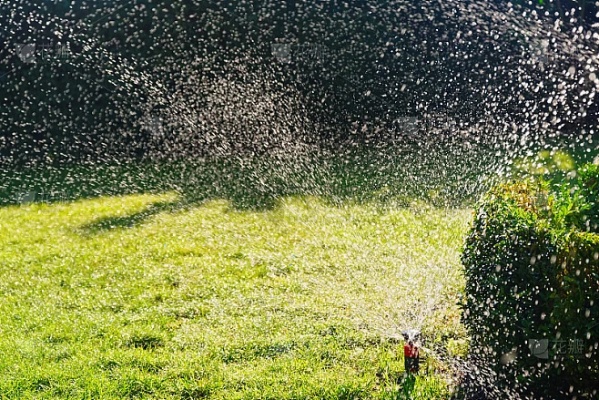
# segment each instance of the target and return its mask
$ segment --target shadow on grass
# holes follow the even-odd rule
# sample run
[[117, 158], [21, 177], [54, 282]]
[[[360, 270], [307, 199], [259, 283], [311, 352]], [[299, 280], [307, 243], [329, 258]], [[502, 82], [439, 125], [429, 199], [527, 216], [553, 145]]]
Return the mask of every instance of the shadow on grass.
[[[406, 206], [416, 200], [438, 206], [470, 206], [492, 184], [498, 164], [505, 162], [503, 156], [484, 146], [429, 145], [418, 142], [410, 144], [336, 149], [337, 153], [326, 151], [311, 154], [256, 156], [245, 158], [190, 158], [184, 161], [156, 162], [129, 161], [112, 164], [22, 168], [0, 173], [0, 207], [44, 203], [53, 204], [105, 196], [120, 196], [140, 194], [180, 193], [181, 199], [171, 203], [155, 204], [137, 215], [109, 218], [97, 224], [97, 230], [108, 229], [112, 226], [124, 228], [134, 226], [150, 216], [163, 212], [200, 203], [210, 199], [223, 199], [229, 201], [233, 209], [242, 210], [269, 210], [275, 207], [279, 198], [297, 195], [317, 196], [332, 205], [373, 203]], [[564, 148], [574, 163], [589, 162], [597, 155], [586, 152], [587, 148], [570, 149], [565, 143], [555, 143], [555, 148]]]
[[396, 152], [360, 152], [329, 157], [315, 156], [284, 161], [267, 157], [244, 162], [220, 159], [204, 160], [191, 160], [166, 164], [133, 163], [116, 165], [78, 166], [57, 169], [43, 168], [20, 171], [8, 176], [0, 186], [0, 206], [47, 203], [51, 204], [75, 201], [103, 196], [122, 196], [140, 194], [178, 193], [179, 197], [172, 201], [160, 201], [129, 215], [104, 217], [81, 228], [85, 234], [93, 234], [114, 229], [125, 229], [137, 226], [155, 215], [196, 207], [210, 200], [222, 199], [228, 201], [233, 210], [268, 211], [277, 207], [279, 199], [289, 196], [317, 196], [332, 205], [373, 203], [379, 205], [408, 206], [415, 200], [431, 203], [436, 206], [462, 206], [470, 203], [480, 192], [480, 172], [470, 159], [457, 160], [453, 170], [447, 167], [441, 170], [435, 163], [419, 155]]
[[[256, 182], [248, 181], [247, 177], [243, 177], [236, 174], [230, 174], [240, 181], [237, 185], [235, 181], [227, 182], [220, 181], [216, 185], [211, 180], [191, 179], [184, 184], [176, 186], [178, 195], [176, 199], [169, 201], [157, 201], [136, 212], [127, 215], [105, 216], [79, 228], [80, 233], [87, 235], [92, 235], [112, 230], [133, 228], [144, 223], [151, 217], [164, 213], [173, 213], [198, 207], [210, 200], [226, 199], [232, 209], [238, 211], [252, 211], [261, 212], [276, 209], [279, 198], [291, 194], [279, 188], [275, 190], [264, 185], [258, 186]], [[153, 193], [150, 191], [142, 193]], [[194, 178], [199, 177], [195, 174]]]
[[173, 212], [181, 209], [186, 205], [180, 201], [173, 201], [171, 202], [157, 202], [152, 204], [141, 211], [123, 216], [110, 216], [104, 217], [83, 226], [78, 229], [86, 235], [91, 235], [110, 230], [132, 228], [142, 224], [149, 218], [155, 215], [165, 212]]
[[[159, 201], [151, 204], [142, 210], [127, 215], [109, 216], [100, 218], [88, 224], [82, 226], [78, 229], [81, 234], [86, 235], [93, 235], [112, 230], [133, 228], [142, 224], [152, 217], [164, 213], [173, 213], [188, 210], [200, 206], [207, 201], [216, 199], [216, 197], [211, 198], [209, 197], [203, 198], [183, 196], [171, 201]], [[259, 199], [253, 198], [243, 199], [243, 202], [232, 203], [233, 209], [238, 210], [265, 211], [274, 209], [277, 206], [275, 197]]]

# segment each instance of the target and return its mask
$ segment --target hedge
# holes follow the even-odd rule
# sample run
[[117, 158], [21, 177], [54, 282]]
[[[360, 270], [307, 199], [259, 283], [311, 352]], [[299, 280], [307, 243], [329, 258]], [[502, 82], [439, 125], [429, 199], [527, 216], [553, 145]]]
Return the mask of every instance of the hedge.
[[[462, 259], [466, 274], [466, 283], [463, 320], [471, 335], [471, 361], [479, 366], [478, 371], [487, 370], [486, 376], [474, 379], [493, 387], [493, 391], [534, 398], [590, 397], [597, 398], [599, 385], [599, 207], [596, 201], [599, 184], [599, 167], [591, 164], [580, 168], [575, 175], [559, 181], [538, 179], [500, 184], [489, 191], [481, 201], [465, 245]], [[492, 393], [491, 388], [482, 388], [483, 392]]]

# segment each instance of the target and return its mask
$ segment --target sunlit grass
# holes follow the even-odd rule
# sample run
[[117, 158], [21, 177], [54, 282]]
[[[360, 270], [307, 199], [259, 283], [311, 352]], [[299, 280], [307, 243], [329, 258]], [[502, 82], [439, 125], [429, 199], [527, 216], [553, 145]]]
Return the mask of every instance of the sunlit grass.
[[[177, 193], [99, 198], [68, 203], [0, 207], [0, 394], [7, 398], [331, 398], [401, 398], [410, 389], [397, 383], [403, 375], [403, 362], [397, 336], [402, 327], [420, 327], [430, 341], [442, 344], [465, 337], [456, 302], [464, 284], [458, 255], [471, 213], [466, 210], [433, 209], [418, 203], [409, 208], [383, 208], [372, 205], [333, 206], [317, 198], [285, 198], [271, 210], [239, 211], [219, 199], [200, 204], [177, 206]], [[440, 367], [417, 378], [411, 396], [422, 399], [447, 398], [450, 392]]]

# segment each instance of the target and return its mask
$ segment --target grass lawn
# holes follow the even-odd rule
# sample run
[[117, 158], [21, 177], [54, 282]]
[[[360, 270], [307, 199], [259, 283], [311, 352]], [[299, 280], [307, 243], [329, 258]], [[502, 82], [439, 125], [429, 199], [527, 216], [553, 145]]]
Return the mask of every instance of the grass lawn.
[[412, 389], [397, 383], [404, 374], [401, 341], [393, 340], [403, 328], [421, 328], [430, 347], [457, 344], [465, 337], [456, 303], [464, 283], [458, 255], [471, 215], [466, 209], [437, 209], [419, 205], [401, 209], [364, 204], [333, 205], [317, 197], [286, 197], [269, 210], [238, 210], [224, 200], [209, 200], [199, 203], [177, 203], [177, 193], [164, 193], [82, 199], [67, 203], [16, 205], [0, 207], [0, 398], [157, 398], [273, 399], [326, 398], [402, 398], [406, 392], [418, 399], [448, 398], [449, 388], [443, 363], [429, 361], [430, 374], [421, 373]]

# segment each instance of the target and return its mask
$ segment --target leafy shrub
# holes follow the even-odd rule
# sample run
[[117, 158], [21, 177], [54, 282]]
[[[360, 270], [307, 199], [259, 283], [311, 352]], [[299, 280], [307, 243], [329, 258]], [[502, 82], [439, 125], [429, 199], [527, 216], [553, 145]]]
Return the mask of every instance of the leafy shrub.
[[574, 227], [584, 231], [599, 233], [599, 202], [597, 202], [599, 195], [599, 165], [588, 164], [580, 168], [577, 173], [576, 178], [566, 184], [562, 185], [562, 192], [560, 197], [561, 207], [558, 211], [563, 215], [563, 222], [568, 227]]
[[589, 394], [596, 397], [595, 387], [599, 387], [599, 244], [597, 191], [599, 186], [599, 168], [595, 165], [585, 165], [567, 180], [555, 181], [532, 180], [501, 184], [490, 190], [482, 200], [466, 243], [462, 257], [467, 279], [463, 319], [471, 335], [471, 356], [491, 371], [495, 388], [511, 390], [521, 395], [556, 397]]

